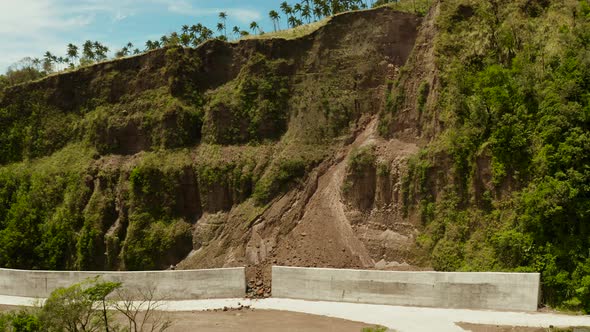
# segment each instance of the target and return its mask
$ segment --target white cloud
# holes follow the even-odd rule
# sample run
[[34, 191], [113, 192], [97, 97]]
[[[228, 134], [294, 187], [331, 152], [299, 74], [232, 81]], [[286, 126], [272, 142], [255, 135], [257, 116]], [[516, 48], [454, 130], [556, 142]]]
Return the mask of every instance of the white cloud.
[[28, 35], [34, 32], [38, 32], [46, 30], [63, 30], [85, 25], [89, 24], [92, 20], [91, 15], [85, 14], [81, 14], [65, 17], [60, 13], [60, 9], [53, 0], [29, 0], [25, 1], [19, 0], [1, 0], [0, 5], [0, 35], [7, 35], [11, 34], [18, 35]]
[[177, 15], [199, 17], [206, 17], [215, 16], [222, 11], [227, 12], [230, 21], [245, 23], [261, 19], [262, 15], [258, 11], [240, 7], [224, 8], [212, 7], [205, 3], [210, 1], [184, 0], [0, 0], [0, 63], [0, 73], [4, 71], [9, 65], [26, 56], [40, 56], [47, 50], [62, 55], [66, 44], [77, 39], [96, 39], [108, 42], [109, 35], [102, 36], [98, 34], [107, 30], [103, 29], [97, 30], [91, 28], [102, 18], [109, 17], [112, 23], [124, 20], [131, 16], [142, 14], [156, 15], [166, 11]]
[[79, 29], [92, 23], [94, 16], [90, 13], [76, 12], [65, 15], [56, 0], [0, 0], [0, 41], [0, 70], [4, 70], [7, 66], [25, 56], [38, 54], [45, 50], [56, 50], [65, 46], [57, 36], [73, 29]]
[[249, 23], [253, 21], [261, 19], [262, 16], [260, 12], [255, 10], [243, 8], [220, 8], [202, 7], [194, 5], [186, 1], [180, 0], [154, 0], [161, 3], [166, 4], [170, 12], [187, 16], [203, 16], [216, 15], [221, 12], [226, 12], [228, 16], [237, 21], [244, 23]]

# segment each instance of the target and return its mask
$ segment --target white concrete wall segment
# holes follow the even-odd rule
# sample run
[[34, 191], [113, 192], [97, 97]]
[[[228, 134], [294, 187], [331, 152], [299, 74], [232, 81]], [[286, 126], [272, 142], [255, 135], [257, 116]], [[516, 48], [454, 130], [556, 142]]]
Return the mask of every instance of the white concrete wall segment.
[[245, 268], [227, 268], [223, 269], [195, 270], [121, 272], [56, 271], [43, 271], [0, 269], [0, 295], [47, 298], [53, 290], [60, 287], [66, 287], [93, 277], [100, 276], [103, 280], [110, 281], [122, 282], [124, 288], [131, 290], [144, 289], [142, 290], [153, 289], [158, 299], [178, 300], [243, 297], [246, 289]]
[[302, 268], [272, 266], [272, 287], [273, 297], [312, 300], [395, 305], [429, 307], [473, 309], [525, 311], [537, 311], [539, 297], [540, 275], [536, 273], [457, 273], [435, 272], [412, 272]]

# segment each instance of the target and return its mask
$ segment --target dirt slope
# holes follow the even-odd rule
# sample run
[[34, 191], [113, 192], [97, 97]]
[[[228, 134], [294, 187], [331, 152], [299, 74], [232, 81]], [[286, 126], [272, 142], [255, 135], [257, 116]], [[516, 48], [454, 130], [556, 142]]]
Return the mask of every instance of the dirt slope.
[[[198, 249], [179, 265], [184, 268], [222, 265], [227, 266], [247, 264], [249, 284], [254, 294], [269, 295], [270, 265], [352, 268], [368, 268], [413, 270], [422, 268], [412, 265], [414, 244], [420, 225], [416, 217], [404, 213], [401, 183], [408, 159], [419, 151], [420, 132], [411, 129], [416, 127], [418, 119], [407, 118], [397, 123], [400, 134], [388, 140], [379, 135], [379, 115], [392, 88], [385, 79], [375, 90], [375, 99], [369, 109], [357, 120], [349, 138], [340, 142], [332, 154], [310, 173], [302, 184], [274, 201], [255, 221], [253, 227], [246, 234], [226, 237], [222, 246]], [[418, 39], [424, 43], [414, 50], [410, 59], [420, 71], [413, 82], [405, 82], [404, 89], [416, 90], [423, 79], [430, 78], [433, 82], [434, 68], [419, 66], [431, 60], [433, 50], [424, 40], [433, 33], [433, 21], [437, 11], [436, 7], [419, 30]], [[370, 149], [376, 160], [366, 168], [371, 175], [358, 177], [351, 173], [349, 164], [353, 154], [365, 148]], [[399, 64], [390, 64], [383, 76], [391, 82], [399, 70]], [[347, 183], [354, 186], [354, 198], [344, 193]], [[406, 102], [408, 110], [416, 105], [416, 97]], [[354, 200], [365, 200], [365, 207], [360, 209]], [[261, 285], [259, 279], [263, 279], [265, 284]]]

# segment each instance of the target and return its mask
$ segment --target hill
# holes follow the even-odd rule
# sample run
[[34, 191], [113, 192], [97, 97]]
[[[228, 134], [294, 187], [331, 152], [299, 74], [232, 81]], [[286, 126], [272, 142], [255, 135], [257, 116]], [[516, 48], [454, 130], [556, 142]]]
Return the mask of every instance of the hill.
[[6, 89], [0, 103], [0, 244], [0, 266], [42, 269], [160, 269], [176, 263], [180, 269], [248, 265], [251, 285], [261, 295], [268, 291], [269, 265], [456, 270], [541, 271], [545, 303], [577, 310], [590, 310], [589, 150], [590, 78], [590, 6], [586, 0], [538, 1], [434, 1], [424, 19], [386, 7], [337, 15], [299, 36], [243, 40], [235, 44], [212, 40], [195, 49], [165, 48], [134, 57], [103, 63]]

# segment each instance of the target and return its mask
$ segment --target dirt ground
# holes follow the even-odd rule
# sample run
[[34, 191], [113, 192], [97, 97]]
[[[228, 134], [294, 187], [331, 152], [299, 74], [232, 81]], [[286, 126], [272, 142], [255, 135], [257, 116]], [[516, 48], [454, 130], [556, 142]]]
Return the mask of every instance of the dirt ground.
[[[457, 323], [457, 325], [464, 329], [468, 331], [477, 332], [567, 332], [572, 331], [576, 332], [577, 330], [573, 328], [568, 329], [550, 328], [541, 328], [519, 327], [508, 326], [486, 325], [482, 325], [467, 323]], [[587, 329], [579, 328], [579, 332], [583, 332], [590, 331], [590, 328]]]
[[546, 332], [551, 330], [541, 328], [517, 327], [504, 326], [490, 325], [482, 325], [467, 323], [458, 323], [455, 324], [468, 331], [477, 332]]
[[173, 332], [196, 331], [214, 331], [218, 332], [231, 331], [254, 331], [258, 332], [285, 331], [299, 331], [338, 332], [351, 331], [360, 332], [363, 328], [371, 326], [369, 324], [325, 317], [291, 312], [281, 311], [251, 310], [239, 310], [241, 311], [193, 312], [183, 312], [171, 313], [170, 318], [175, 322], [169, 331]]
[[[373, 326], [369, 324], [327, 317], [284, 311], [263, 310], [243, 309], [244, 310], [216, 311], [172, 312], [162, 314], [174, 323], [167, 331], [172, 332], [184, 332], [188, 331], [211, 332], [247, 331], [258, 332], [290, 331], [331, 332], [359, 332], [364, 328]], [[0, 305], [0, 312], [18, 310], [20, 307]]]
[[0, 304], [0, 313], [7, 311], [18, 310], [19, 308], [20, 307], [10, 306]]

